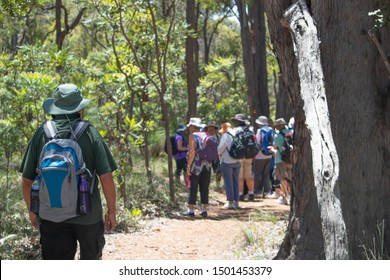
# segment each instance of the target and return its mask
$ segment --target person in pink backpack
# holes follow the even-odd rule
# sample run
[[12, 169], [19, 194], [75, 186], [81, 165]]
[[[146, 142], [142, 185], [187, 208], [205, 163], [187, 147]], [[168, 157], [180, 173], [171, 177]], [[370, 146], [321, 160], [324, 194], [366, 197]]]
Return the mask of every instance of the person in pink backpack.
[[203, 126], [202, 122], [200, 118], [191, 118], [187, 125], [189, 132], [188, 147], [189, 149], [187, 157], [187, 176], [190, 181], [190, 185], [188, 199], [188, 210], [184, 214], [185, 216], [194, 217], [195, 215], [195, 205], [196, 205], [198, 189], [200, 194], [201, 211], [200, 215], [203, 217], [208, 217], [207, 209], [209, 202], [209, 188], [211, 175], [212, 163], [210, 160], [202, 157], [200, 151], [204, 141], [207, 136], [206, 132], [200, 132], [200, 130]]

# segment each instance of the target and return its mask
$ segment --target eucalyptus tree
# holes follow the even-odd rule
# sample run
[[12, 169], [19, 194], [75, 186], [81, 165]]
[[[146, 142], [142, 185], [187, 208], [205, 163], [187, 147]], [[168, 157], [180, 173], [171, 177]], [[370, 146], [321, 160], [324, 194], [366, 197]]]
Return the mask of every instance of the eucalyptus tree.
[[238, 17], [240, 22], [243, 53], [243, 59], [246, 81], [250, 115], [252, 122], [260, 115], [264, 115], [269, 116], [269, 101], [267, 75], [266, 48], [266, 33], [265, 24], [264, 1], [251, 0], [251, 1], [237, 0], [235, 1], [238, 12]]
[[[389, 146], [390, 132], [389, 71], [387, 58], [390, 52], [389, 1], [327, 1], [299, 1], [281, 0], [265, 2], [271, 36], [277, 55], [285, 87], [294, 108], [296, 121], [295, 138], [297, 159], [293, 171], [293, 200], [287, 234], [276, 258], [287, 259], [381, 259], [390, 257], [390, 206], [387, 199], [390, 195], [390, 151]], [[381, 17], [377, 20], [369, 15], [378, 10]]]

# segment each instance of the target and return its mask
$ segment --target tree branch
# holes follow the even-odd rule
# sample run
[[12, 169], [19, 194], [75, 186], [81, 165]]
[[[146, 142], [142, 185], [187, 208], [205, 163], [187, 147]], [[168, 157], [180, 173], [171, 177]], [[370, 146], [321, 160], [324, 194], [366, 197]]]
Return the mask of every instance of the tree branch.
[[388, 59], [385, 53], [384, 52], [383, 48], [376, 37], [372, 30], [370, 30], [369, 29], [368, 34], [374, 43], [378, 50], [382, 59], [389, 74], [389, 80], [390, 78], [390, 64]]

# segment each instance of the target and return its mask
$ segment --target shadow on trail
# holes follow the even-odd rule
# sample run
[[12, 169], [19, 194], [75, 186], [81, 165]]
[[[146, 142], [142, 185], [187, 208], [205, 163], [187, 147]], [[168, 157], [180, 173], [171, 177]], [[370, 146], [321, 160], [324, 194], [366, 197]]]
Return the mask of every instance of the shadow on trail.
[[272, 216], [272, 219], [277, 220], [287, 220], [289, 213], [289, 206], [282, 206], [274, 204], [272, 200], [257, 199], [254, 201], [245, 201], [240, 203], [240, 207], [235, 209], [223, 209], [223, 202], [218, 200], [216, 201], [212, 201], [208, 209], [208, 217], [206, 218], [200, 216], [200, 209], [196, 209], [194, 217], [189, 217], [181, 214], [184, 211], [175, 211], [169, 214], [168, 218], [172, 219], [183, 220], [211, 220], [216, 221], [232, 219], [240, 221], [261, 220], [266, 216], [268, 217]]

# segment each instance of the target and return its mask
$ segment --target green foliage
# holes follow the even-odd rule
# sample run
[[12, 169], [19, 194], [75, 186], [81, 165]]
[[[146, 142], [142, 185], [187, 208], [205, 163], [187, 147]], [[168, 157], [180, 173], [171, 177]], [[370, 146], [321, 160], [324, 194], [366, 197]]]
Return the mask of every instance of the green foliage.
[[[6, 187], [5, 176], [4, 172], [0, 172], [0, 259], [33, 259], [37, 252], [37, 248], [33, 249], [34, 244], [29, 244], [21, 243], [21, 240], [25, 238], [25, 236], [34, 236], [35, 234], [29, 222], [26, 218], [26, 206], [22, 197], [21, 182], [19, 175], [15, 172], [11, 172], [12, 184]], [[14, 246], [14, 244], [22, 244], [19, 246]]]
[[370, 12], [369, 11], [368, 15], [373, 18], [374, 22], [374, 28], [378, 28], [377, 29], [387, 26], [389, 26], [388, 25], [390, 21], [390, 8], [389, 4], [385, 5], [384, 4], [383, 8], [375, 10], [376, 11]]
[[1, 0], [0, 3], [0, 23], [3, 19], [3, 14], [7, 14], [12, 17], [16, 17], [21, 15], [25, 15], [33, 6], [37, 4], [42, 1], [34, 0], [26, 0], [22, 1], [12, 0]]
[[222, 57], [217, 57], [213, 62], [205, 68], [207, 75], [202, 78], [200, 82], [200, 86], [198, 90], [200, 93], [198, 100], [199, 114], [205, 121], [209, 120], [213, 120], [220, 124], [227, 121], [238, 112], [247, 113], [246, 93], [244, 89], [236, 89], [237, 84], [241, 84], [240, 77], [234, 76], [235, 66], [235, 61], [233, 57], [224, 58]]
[[[53, 96], [54, 90], [60, 83], [74, 83], [80, 87], [84, 96], [93, 100], [86, 109], [86, 116], [101, 133], [109, 145], [120, 168], [115, 174], [116, 180], [121, 179], [128, 199], [126, 203], [118, 199], [121, 228], [125, 231], [137, 229], [140, 218], [165, 215], [171, 205], [167, 185], [167, 167], [165, 154], [154, 158], [149, 167], [153, 175], [151, 184], [147, 179], [142, 154], [147, 143], [153, 155], [161, 154], [165, 133], [163, 129], [160, 93], [164, 90], [164, 99], [169, 111], [171, 127], [175, 128], [178, 123], [186, 123], [188, 99], [185, 70], [185, 37], [191, 35], [185, 27], [185, 2], [175, 0], [176, 10], [164, 11], [160, 1], [134, 0], [111, 1], [63, 0], [71, 19], [84, 7], [88, 7], [80, 24], [67, 35], [62, 51], [58, 51], [55, 42], [53, 2], [47, 0], [1, 1], [0, 58], [0, 132], [3, 136], [0, 140], [0, 157], [17, 166], [30, 138], [37, 127], [47, 118], [42, 109], [42, 104], [45, 99]], [[198, 112], [205, 121], [213, 120], [219, 123], [227, 121], [238, 112], [246, 113], [247, 107], [245, 84], [242, 66], [240, 34], [238, 22], [230, 19], [217, 24], [221, 16], [228, 13], [230, 1], [208, 1], [200, 1], [202, 21], [206, 15], [205, 11], [209, 12], [207, 32], [218, 26], [214, 35], [210, 51], [210, 64], [201, 66], [202, 76], [198, 90]], [[8, 168], [1, 171], [1, 238], [10, 237], [0, 249], [0, 254], [10, 249], [9, 245], [34, 234], [25, 216], [25, 207], [21, 196], [19, 176], [12, 173]], [[29, 251], [35, 247], [24, 246], [23, 250]], [[19, 182], [14, 186], [6, 187], [10, 182]], [[33, 254], [21, 258], [34, 258]]]

